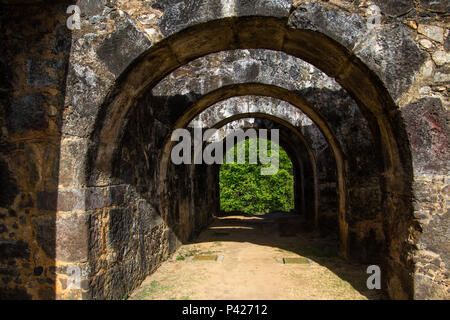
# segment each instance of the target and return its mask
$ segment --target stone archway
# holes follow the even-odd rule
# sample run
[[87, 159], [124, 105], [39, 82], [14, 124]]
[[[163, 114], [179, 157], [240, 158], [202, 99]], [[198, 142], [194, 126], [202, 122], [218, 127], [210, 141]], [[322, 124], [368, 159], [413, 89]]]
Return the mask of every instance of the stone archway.
[[[284, 132], [281, 136], [280, 146], [284, 148], [294, 165], [294, 183], [298, 190], [300, 189], [301, 199], [298, 200], [298, 194], [295, 195], [295, 203], [301, 202], [301, 214], [312, 222], [316, 231], [319, 226], [318, 222], [319, 210], [319, 196], [317, 170], [315, 156], [312, 151], [311, 147], [302, 134], [291, 124], [287, 121], [279, 118], [267, 113], [254, 113], [238, 114], [224, 119], [214, 124], [213, 129], [219, 129], [234, 121], [247, 118], [260, 119], [265, 119], [277, 124], [291, 134], [291, 136]], [[313, 202], [313, 205], [306, 206], [304, 202]], [[307, 191], [307, 184], [313, 185]], [[307, 152], [302, 152], [304, 150]], [[298, 186], [300, 183], [300, 188]]]
[[[393, 103], [381, 84], [373, 74], [369, 77], [370, 72], [359, 60], [355, 60], [344, 48], [334, 44], [332, 40], [315, 32], [287, 29], [277, 20], [270, 18], [246, 18], [242, 20], [236, 20], [237, 25], [235, 30], [252, 30], [257, 35], [247, 40], [244, 33], [239, 44], [243, 47], [263, 47], [279, 50], [280, 43], [276, 41], [276, 35], [281, 33], [285, 35], [284, 51], [298, 56], [316, 65], [330, 75], [334, 76], [341, 85], [354, 95], [363, 111], [366, 115], [374, 115], [367, 121], [380, 133], [381, 145], [385, 159], [385, 168], [391, 168], [385, 176], [389, 178], [387, 186], [392, 185], [396, 189], [404, 190], [401, 184], [404, 168], [401, 164], [401, 158], [396, 146], [396, 142], [393, 138], [397, 134], [390, 134], [393, 130], [389, 117], [384, 110], [394, 110]], [[196, 43], [202, 43], [201, 38], [204, 31], [216, 33], [220, 30], [227, 29], [230, 21], [220, 20], [213, 23], [209, 23], [207, 28], [196, 26], [182, 32], [187, 34], [186, 38], [179, 34], [174, 35], [167, 44], [169, 47], [163, 48], [164, 40], [148, 53], [139, 59], [143, 62], [137, 63], [126, 79], [119, 81], [127, 87], [116, 89], [117, 95], [112, 94], [104, 106], [112, 106], [105, 109], [104, 119], [109, 119], [114, 121], [98, 120], [104, 123], [100, 132], [94, 134], [93, 142], [99, 138], [99, 150], [91, 149], [91, 153], [95, 159], [92, 168], [91, 181], [97, 180], [93, 185], [108, 183], [108, 170], [114, 150], [114, 142], [120, 134], [120, 129], [124, 126], [123, 121], [130, 105], [129, 93], [133, 92], [131, 97], [135, 97], [146, 88], [157, 81], [157, 73], [151, 73], [154, 80], [139, 80], [139, 75], [148, 74], [148, 71], [140, 70], [138, 66], [142, 66], [148, 70], [156, 70], [151, 63], [157, 63], [160, 77], [181, 64], [177, 61], [186, 61], [213, 51], [229, 49], [230, 45], [222, 49], [223, 44], [228, 42], [221, 39], [220, 44], [213, 45], [210, 40], [204, 48], [198, 48], [191, 43], [189, 52], [186, 47], [189, 42], [188, 38], [194, 36]], [[175, 55], [178, 59], [174, 59], [168, 65], [154, 59], [164, 57], [160, 51], [169, 52], [175, 48], [179, 48]], [[342, 198], [340, 204], [341, 237], [345, 240], [347, 232], [344, 215], [346, 210]], [[274, 37], [268, 42], [267, 37], [259, 38], [257, 34], [264, 30], [274, 30]], [[312, 50], [310, 43], [314, 43], [314, 57], [305, 48]], [[359, 91], [363, 82], [365, 88], [364, 92]], [[138, 86], [134, 89], [130, 86], [133, 82]], [[333, 52], [333, 59], [329, 59], [331, 50]], [[205, 34], [206, 38], [210, 39], [210, 34]], [[340, 194], [346, 194], [342, 189]], [[173, 57], [172, 52], [170, 55], [165, 57]], [[255, 43], [256, 39], [262, 43]], [[356, 86], [355, 79], [359, 79]], [[334, 136], [328, 133], [329, 138]], [[337, 165], [343, 169], [342, 164]], [[341, 182], [341, 188], [345, 185]], [[245, 29], [241, 24], [245, 24]], [[246, 45], [244, 39], [248, 41]]]
[[[191, 121], [203, 111], [219, 101], [229, 98], [241, 95], [253, 95], [268, 96], [281, 99], [288, 102], [302, 111], [317, 124], [331, 148], [336, 161], [338, 181], [339, 209], [339, 219], [341, 238], [341, 253], [343, 257], [347, 257], [348, 244], [346, 243], [348, 228], [345, 218], [346, 206], [345, 166], [342, 148], [332, 132], [321, 115], [314, 110], [309, 103], [297, 95], [285, 89], [274, 86], [248, 83], [246, 84], [226, 86], [202, 97], [174, 124], [173, 129], [186, 127]], [[165, 183], [164, 182], [167, 176], [167, 168], [169, 161], [171, 150], [174, 144], [168, 136], [162, 155], [160, 174], [161, 180], [159, 184], [162, 189], [159, 193], [164, 194]], [[292, 130], [297, 131], [284, 121], [275, 117], [271, 117], [272, 120], [276, 120]], [[247, 116], [249, 114], [241, 114], [236, 116], [237, 118], [241, 115]]]
[[[86, 147], [90, 144], [86, 167], [89, 173], [89, 181], [85, 182], [81, 178], [81, 185], [95, 186], [109, 184], [112, 160], [122, 131], [126, 124], [126, 116], [133, 106], [135, 100], [167, 74], [182, 64], [211, 52], [240, 48], [262, 48], [282, 51], [301, 58], [315, 65], [335, 79], [354, 97], [369, 123], [383, 159], [385, 180], [383, 184], [387, 216], [385, 231], [389, 240], [389, 256], [386, 263], [388, 271], [392, 276], [387, 289], [393, 297], [412, 297], [413, 287], [412, 280], [409, 276], [412, 266], [407, 262], [414, 246], [410, 243], [406, 255], [395, 242], [406, 244], [408, 238], [417, 236], [410, 195], [412, 171], [411, 157], [408, 148], [408, 139], [401, 119], [401, 115], [392, 97], [398, 98], [404, 88], [399, 88], [385, 71], [387, 65], [380, 67], [370, 59], [380, 54], [371, 51], [369, 47], [356, 46], [355, 37], [348, 38], [345, 30], [338, 29], [348, 23], [363, 37], [366, 30], [361, 17], [350, 16], [312, 1], [301, 5], [290, 14], [282, 8], [277, 17], [235, 17], [216, 20], [209, 16], [205, 19], [212, 21], [198, 24], [199, 20], [194, 19], [187, 24], [182, 23], [172, 26], [166, 20], [164, 24], [168, 37], [153, 45], [127, 68], [121, 75], [100, 108], [96, 123], [86, 124], [94, 131], [91, 137], [85, 139], [85, 133], [80, 133], [79, 143]], [[375, 42], [389, 42], [396, 32], [403, 32], [397, 28], [390, 33], [385, 31]], [[330, 28], [325, 19], [343, 19], [342, 26]], [[402, 37], [403, 45], [415, 47], [408, 37]], [[117, 77], [124, 68], [110, 71]], [[420, 62], [422, 55], [417, 49], [415, 59]], [[267, 33], [274, 35], [267, 39]]]
[[[144, 108], [141, 103], [147, 92], [168, 74], [189, 71], [178, 66], [195, 66], [199, 57], [231, 50], [265, 49], [283, 53], [286, 63], [271, 66], [290, 75], [287, 86], [263, 81], [255, 75], [251, 57], [241, 59], [241, 81], [276, 85], [290, 89], [289, 83], [307, 79], [299, 74], [292, 57], [298, 57], [316, 66], [338, 82], [355, 100], [366, 119], [375, 140], [372, 149], [380, 169], [379, 177], [382, 229], [387, 245], [382, 270], [385, 275], [383, 287], [391, 298], [448, 298], [448, 174], [449, 170], [448, 57], [449, 28], [445, 17], [448, 7], [445, 1], [377, 1], [384, 16], [374, 25], [367, 9], [349, 1], [246, 1], [242, 0], [104, 1], [76, 1], [82, 10], [81, 29], [68, 30], [66, 8], [74, 3], [64, 0], [49, 5], [37, 0], [13, 2], [5, 0], [0, 2], [4, 45], [0, 49], [0, 114], [1, 136], [0, 164], [2, 189], [8, 190], [0, 200], [0, 216], [2, 297], [38, 298], [118, 298], [141, 280], [137, 274], [150, 273], [177, 244], [159, 216], [154, 201], [153, 164], [158, 164], [161, 142], [172, 127]], [[186, 219], [187, 224], [198, 226], [178, 230], [186, 235], [206, 223], [207, 215], [194, 216], [189, 207], [196, 205], [213, 212], [212, 204], [192, 195], [203, 192], [200, 179], [207, 179], [213, 172], [184, 168], [172, 176], [176, 191], [190, 190], [185, 197], [173, 198], [175, 220]], [[68, 272], [73, 266], [82, 272], [81, 290], [67, 289]], [[359, 162], [356, 147], [346, 159], [353, 169]], [[367, 225], [359, 224], [349, 234], [366, 234]], [[349, 202], [368, 193], [359, 193], [349, 189]], [[161, 108], [178, 118], [177, 109], [160, 104]], [[215, 89], [231, 84], [222, 76]], [[133, 249], [120, 245], [120, 239], [129, 239]], [[358, 131], [349, 130], [347, 136], [358, 139]], [[124, 270], [137, 271], [128, 279]], [[260, 56], [262, 61], [270, 61], [271, 55]], [[214, 198], [214, 194], [204, 194], [203, 199]], [[209, 70], [221, 71], [217, 66], [210, 65]], [[135, 224], [123, 217], [133, 217]], [[150, 260], [140, 259], [148, 253]], [[313, 99], [322, 102], [320, 94]]]

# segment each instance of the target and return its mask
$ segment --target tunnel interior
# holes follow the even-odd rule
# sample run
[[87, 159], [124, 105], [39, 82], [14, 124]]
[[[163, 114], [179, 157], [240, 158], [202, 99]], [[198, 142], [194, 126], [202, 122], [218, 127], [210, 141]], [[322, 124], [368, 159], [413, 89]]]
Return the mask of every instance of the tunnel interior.
[[[107, 292], [128, 292], [139, 284], [145, 275], [150, 274], [182, 244], [192, 241], [212, 222], [215, 216], [220, 216], [219, 166], [201, 163], [176, 165], [171, 162], [170, 155], [175, 143], [170, 137], [175, 129], [186, 128], [192, 133], [199, 126], [202, 130], [223, 128], [237, 121], [252, 117], [255, 128], [278, 129], [280, 133], [280, 145], [285, 148], [294, 163], [295, 197], [295, 212], [305, 218], [306, 230], [319, 232], [323, 236], [336, 236], [341, 257], [364, 263], [379, 263], [386, 247], [383, 228], [380, 176], [382, 168], [382, 159], [373, 152], [376, 148], [372, 131], [353, 99], [332, 79], [309, 64], [280, 52], [259, 49], [227, 51], [212, 54], [195, 60], [173, 71], [140, 97], [127, 117], [127, 123], [119, 145], [112, 158], [110, 183], [123, 197], [124, 203], [109, 210], [109, 218], [106, 226], [107, 240], [90, 252], [95, 270], [94, 287], [103, 292], [92, 292], [100, 297]], [[284, 73], [278, 77], [273, 71], [289, 69], [295, 79], [301, 73], [310, 81], [293, 81], [294, 90], [290, 91], [281, 87], [286, 81]], [[114, 251], [114, 268], [103, 269], [102, 252]], [[256, 83], [261, 74], [270, 74], [270, 84]], [[134, 275], [130, 281], [123, 281], [127, 274]], [[304, 111], [310, 100], [314, 108]], [[102, 282], [109, 277], [114, 278], [114, 283]], [[270, 59], [277, 61], [276, 65], [265, 62]], [[103, 218], [99, 215], [99, 233]], [[342, 222], [342, 206], [346, 216]], [[294, 97], [285, 96], [294, 91]], [[123, 277], [117, 277], [122, 271]]]

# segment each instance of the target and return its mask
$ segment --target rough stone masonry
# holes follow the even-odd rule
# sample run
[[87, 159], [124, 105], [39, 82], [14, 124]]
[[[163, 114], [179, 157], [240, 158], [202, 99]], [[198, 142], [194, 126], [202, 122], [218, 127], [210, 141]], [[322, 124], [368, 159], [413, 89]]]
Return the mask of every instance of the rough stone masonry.
[[[255, 118], [266, 126], [282, 128], [281, 142], [290, 151], [296, 171], [296, 210], [324, 234], [332, 231], [338, 235], [342, 258], [382, 266], [384, 294], [390, 299], [450, 299], [449, 161], [450, 5], [448, 1], [408, 0], [331, 0], [327, 1], [253, 0], [121, 0], [82, 0], [76, 1], [0, 0], [0, 299], [119, 299], [135, 288], [183, 243], [194, 237], [218, 214], [218, 167], [205, 165], [175, 166], [170, 163], [170, 133], [200, 119], [205, 128], [224, 125], [239, 118]], [[75, 4], [80, 7], [81, 29], [67, 29], [68, 7]], [[75, 288], [71, 282], [71, 270], [79, 270], [81, 281]], [[368, 8], [376, 4], [380, 11], [376, 18]]]

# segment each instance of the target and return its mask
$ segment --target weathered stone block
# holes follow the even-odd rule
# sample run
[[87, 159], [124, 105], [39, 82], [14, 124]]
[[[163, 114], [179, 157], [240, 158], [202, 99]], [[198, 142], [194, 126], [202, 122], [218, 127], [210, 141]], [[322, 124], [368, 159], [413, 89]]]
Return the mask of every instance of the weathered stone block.
[[44, 216], [40, 217], [32, 217], [32, 223], [37, 243], [40, 247], [50, 259], [54, 259], [55, 255], [55, 239], [56, 229], [55, 218], [51, 216]]
[[56, 191], [39, 191], [37, 194], [37, 208], [40, 210], [44, 210], [53, 211], [57, 210], [58, 192]]
[[81, 13], [79, 14], [83, 17], [89, 17], [100, 13], [103, 11], [104, 7], [108, 2], [108, 0], [79, 0], [81, 1], [77, 1], [77, 4], [80, 8]]
[[412, 85], [421, 65], [425, 62], [427, 56], [410, 37], [404, 26], [398, 23], [384, 26], [375, 32], [367, 34], [362, 45], [354, 50], [355, 54], [370, 68], [381, 78], [388, 89], [394, 100], [400, 98]]
[[148, 202], [144, 200], [140, 200], [137, 205], [139, 224], [142, 228], [141, 231], [144, 235], [149, 233], [151, 229], [164, 223], [161, 217], [157, 212]]
[[80, 159], [80, 154], [86, 154], [88, 148], [87, 145], [87, 141], [83, 139], [78, 139], [71, 138], [67, 139], [61, 139], [60, 151], [61, 157], [60, 157], [58, 181], [59, 186], [68, 187], [79, 187], [85, 183], [85, 159]]
[[443, 13], [447, 12], [447, 14], [450, 10], [450, 3], [446, 0], [420, 0], [420, 6], [425, 9], [428, 10], [435, 12], [439, 12]]
[[61, 190], [58, 192], [57, 207], [57, 211], [69, 211], [84, 210], [85, 206], [85, 190], [80, 190], [73, 189], [71, 190]]
[[167, 37], [181, 30], [193, 25], [210, 20], [217, 19], [223, 17], [222, 8], [222, 4], [220, 0], [175, 0], [169, 1], [157, 0], [153, 5], [154, 8], [162, 10], [164, 13], [158, 26], [162, 34]]
[[52, 86], [56, 86], [58, 84], [58, 80], [56, 77], [56, 72], [54, 72], [53, 77], [48, 71], [48, 69], [52, 69], [57, 72], [58, 66], [55, 65], [59, 62], [55, 60], [42, 61], [32, 57], [32, 58], [28, 59], [26, 63], [27, 71], [27, 77], [28, 85], [32, 87]]
[[108, 68], [115, 76], [119, 76], [130, 63], [137, 57], [151, 46], [151, 42], [136, 26], [131, 20], [128, 18], [116, 24], [117, 31], [108, 38], [104, 40], [97, 50], [97, 54], [102, 61], [106, 64]]
[[318, 2], [307, 2], [299, 5], [289, 18], [289, 25], [298, 29], [303, 29], [320, 32], [328, 36], [341, 44], [351, 51], [354, 48], [355, 44], [362, 40], [367, 35], [367, 28], [366, 21], [360, 15], [354, 14], [347, 14], [343, 12], [328, 9]]
[[231, 0], [235, 2], [234, 3], [235, 16], [267, 16], [285, 18], [289, 15], [291, 7], [292, 1], [288, 0]]
[[14, 240], [0, 239], [0, 259], [1, 263], [6, 262], [10, 259], [21, 258], [25, 258], [25, 259], [29, 257], [30, 253], [29, 245], [25, 242], [21, 240]]
[[109, 223], [108, 242], [108, 246], [120, 250], [128, 247], [131, 245], [130, 241], [131, 235], [135, 233], [131, 229], [133, 225], [133, 215], [131, 209], [110, 209], [109, 212]]
[[448, 294], [446, 286], [442, 284], [438, 284], [434, 282], [432, 278], [426, 275], [416, 274], [414, 284], [414, 299], [421, 300], [445, 300], [448, 298]]
[[12, 101], [10, 105], [6, 106], [6, 116], [8, 128], [11, 132], [16, 132], [26, 130], [43, 130], [47, 128], [48, 124], [46, 116], [46, 110], [44, 106], [45, 98], [40, 92], [16, 98]]
[[442, 43], [444, 42], [444, 31], [442, 27], [431, 25], [419, 24], [418, 28], [418, 32], [422, 34], [435, 41]]
[[409, 36], [401, 24], [380, 25], [374, 33], [367, 28], [367, 22], [362, 16], [355, 14], [348, 14], [338, 11], [328, 9], [316, 2], [307, 2], [299, 6], [289, 18], [289, 24], [298, 29], [304, 29], [321, 32], [343, 45], [357, 56], [383, 80], [392, 96], [396, 99], [408, 90], [420, 65], [424, 62], [426, 56]]
[[390, 16], [398, 16], [406, 14], [414, 8], [414, 1], [412, 0], [374, 0], [375, 4], [378, 5], [383, 13]]
[[0, 184], [2, 187], [2, 192], [0, 192], [0, 207], [9, 207], [13, 203], [16, 196], [19, 192], [18, 186], [15, 178], [13, 174], [10, 170], [6, 162], [0, 159]]
[[85, 206], [86, 210], [93, 210], [110, 206], [111, 204], [111, 199], [108, 193], [108, 189], [106, 188], [90, 188], [85, 190], [86, 194], [85, 197], [86, 201], [86, 205]]
[[55, 238], [56, 246], [55, 250], [56, 254], [55, 258], [58, 260], [68, 262], [82, 262], [87, 261], [88, 255], [88, 236], [90, 221], [90, 214], [86, 213], [80, 214], [58, 214], [56, 217], [56, 234]]
[[430, 97], [428, 98], [423, 98], [409, 104], [402, 109], [402, 114], [404, 118], [412, 150], [414, 150], [413, 154], [414, 168], [416, 173], [432, 173], [449, 172], [450, 156], [448, 149], [450, 134], [450, 117], [448, 111], [444, 108], [440, 99]]

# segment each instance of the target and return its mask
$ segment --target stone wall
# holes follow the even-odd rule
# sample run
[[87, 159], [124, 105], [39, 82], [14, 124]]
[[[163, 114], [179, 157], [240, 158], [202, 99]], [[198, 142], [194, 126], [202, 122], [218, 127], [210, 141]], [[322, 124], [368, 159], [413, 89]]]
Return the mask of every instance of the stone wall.
[[61, 1], [57, 3], [22, 6], [1, 4], [0, 13], [0, 98], [0, 275], [0, 299], [14, 298], [19, 299], [55, 299], [55, 216], [56, 212], [60, 153], [60, 131], [64, 104], [65, 88], [71, 43], [71, 33], [65, 26], [67, 1]]
[[[90, 241], [89, 250], [90, 274], [91, 279], [88, 296], [93, 299], [119, 299], [134, 289], [182, 244], [192, 239], [212, 221], [212, 217], [216, 212], [218, 200], [214, 189], [205, 186], [214, 186], [217, 173], [216, 168], [204, 165], [192, 165], [170, 166], [167, 177], [160, 177], [159, 172], [162, 150], [169, 130], [168, 126], [154, 117], [154, 106], [142, 103], [130, 116], [119, 150], [113, 164], [112, 185], [119, 191], [111, 198], [120, 202], [115, 201], [109, 206], [105, 205], [90, 214]], [[159, 196], [162, 180], [166, 184], [164, 190], [167, 194], [163, 201]], [[103, 192], [96, 186], [95, 192]]]

